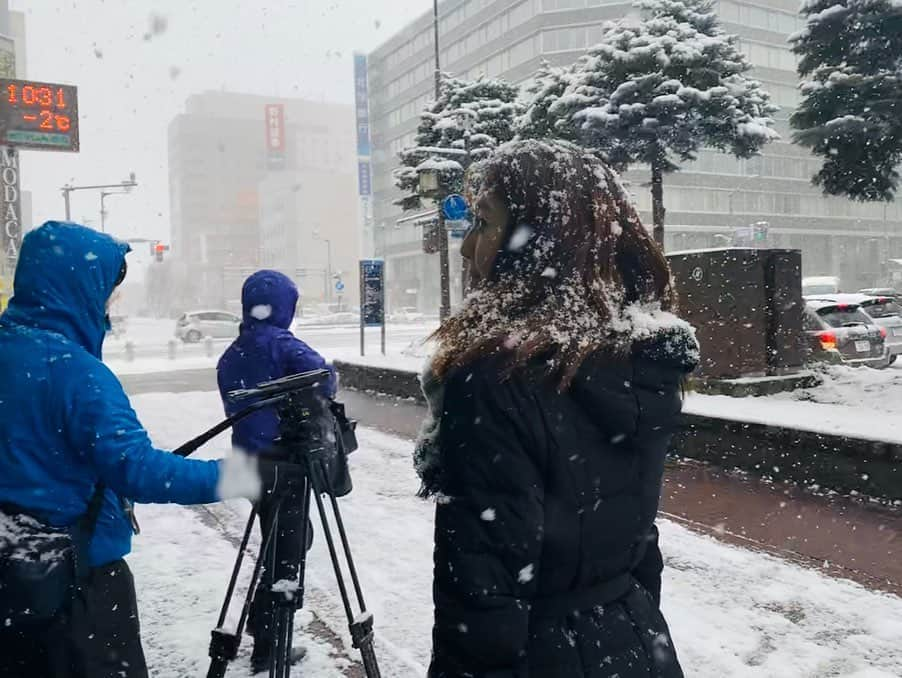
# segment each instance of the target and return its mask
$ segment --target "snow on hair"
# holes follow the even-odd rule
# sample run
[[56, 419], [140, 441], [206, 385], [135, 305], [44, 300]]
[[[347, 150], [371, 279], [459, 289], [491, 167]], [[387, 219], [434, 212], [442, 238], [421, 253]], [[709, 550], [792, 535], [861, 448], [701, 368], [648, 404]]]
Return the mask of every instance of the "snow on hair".
[[583, 149], [563, 141], [526, 140], [506, 143], [468, 172], [468, 191], [477, 210], [482, 197], [490, 193], [506, 202], [510, 215], [506, 242], [498, 254], [492, 276], [476, 285], [459, 310], [435, 333], [439, 343], [432, 367], [439, 376], [485, 355], [504, 354], [511, 369], [542, 356], [549, 370], [565, 388], [588, 355], [600, 350], [625, 354], [636, 340], [625, 309], [636, 303], [668, 312], [675, 303], [668, 263], [635, 212], [616, 175], [600, 159]]

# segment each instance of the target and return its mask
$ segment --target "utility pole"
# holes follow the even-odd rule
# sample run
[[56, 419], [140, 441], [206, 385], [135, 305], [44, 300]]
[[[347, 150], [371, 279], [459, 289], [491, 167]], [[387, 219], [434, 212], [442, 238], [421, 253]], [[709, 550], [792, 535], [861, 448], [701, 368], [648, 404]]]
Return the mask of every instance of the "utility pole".
[[[114, 184], [110, 184], [83, 186], [73, 186], [68, 184], [60, 188], [64, 198], [65, 212], [65, 217], [66, 221], [71, 221], [70, 194], [75, 191], [90, 190], [121, 189], [113, 192], [128, 192], [133, 188], [138, 186], [135, 173], [133, 171], [127, 180]], [[101, 220], [103, 223], [103, 202], [104, 198], [102, 194], [101, 199]]]
[[[450, 291], [450, 272], [448, 235], [441, 203], [441, 192], [437, 200], [437, 220], [439, 243], [440, 271], [440, 291], [441, 295], [440, 312], [440, 319], [443, 323], [451, 314]], [[441, 92], [440, 52], [438, 0], [433, 0], [434, 20], [435, 72], [435, 98], [438, 102]]]

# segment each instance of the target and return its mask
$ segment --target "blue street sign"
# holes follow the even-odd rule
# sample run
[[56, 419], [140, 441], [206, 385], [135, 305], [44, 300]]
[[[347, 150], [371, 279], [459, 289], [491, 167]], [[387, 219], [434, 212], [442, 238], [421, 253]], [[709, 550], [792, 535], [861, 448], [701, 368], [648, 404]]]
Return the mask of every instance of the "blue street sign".
[[345, 289], [345, 285], [342, 280], [338, 280], [335, 284], [335, 290], [339, 292], [341, 292]]
[[446, 197], [442, 203], [442, 210], [445, 218], [451, 221], [458, 221], [466, 219], [469, 214], [469, 209], [466, 200], [462, 195], [457, 194], [453, 194]]

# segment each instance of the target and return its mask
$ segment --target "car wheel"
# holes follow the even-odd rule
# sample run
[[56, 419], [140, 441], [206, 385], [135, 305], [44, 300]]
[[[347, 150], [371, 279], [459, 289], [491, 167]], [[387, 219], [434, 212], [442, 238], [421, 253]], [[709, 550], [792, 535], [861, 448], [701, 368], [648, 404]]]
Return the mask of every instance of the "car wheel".
[[201, 333], [196, 330], [190, 330], [185, 337], [185, 341], [189, 343], [195, 343], [199, 342], [202, 338]]
[[896, 361], [898, 356], [896, 355], [892, 355], [889, 359], [888, 365], [893, 365]]

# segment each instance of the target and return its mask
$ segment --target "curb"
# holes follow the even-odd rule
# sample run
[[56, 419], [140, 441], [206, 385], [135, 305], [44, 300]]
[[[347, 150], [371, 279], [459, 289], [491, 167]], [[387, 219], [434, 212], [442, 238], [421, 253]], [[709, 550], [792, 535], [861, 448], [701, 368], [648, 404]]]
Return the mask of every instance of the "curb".
[[[742, 421], [683, 413], [680, 418], [672, 443], [672, 453], [728, 469], [738, 468], [777, 482], [788, 481], [818, 492], [835, 492], [872, 498], [881, 503], [902, 501], [902, 445]], [[335, 367], [340, 374], [342, 387], [360, 391], [378, 393], [412, 400], [422, 405], [426, 404], [420, 388], [418, 375], [408, 371], [336, 362]]]

